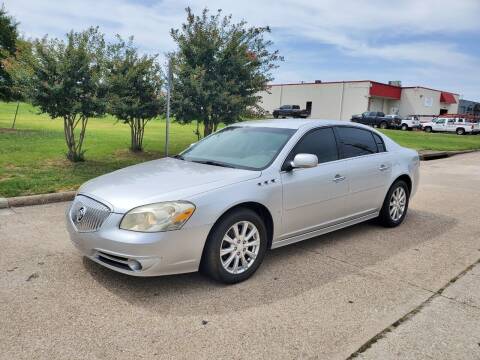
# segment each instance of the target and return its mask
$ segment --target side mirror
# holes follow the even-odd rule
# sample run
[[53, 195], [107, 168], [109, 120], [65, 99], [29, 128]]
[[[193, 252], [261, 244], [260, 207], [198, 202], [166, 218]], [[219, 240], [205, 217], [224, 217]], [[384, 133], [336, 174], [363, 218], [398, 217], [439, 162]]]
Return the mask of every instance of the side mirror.
[[317, 166], [318, 164], [318, 159], [316, 155], [312, 154], [308, 154], [300, 153], [302, 154], [297, 154], [289, 166], [290, 170], [296, 168], [312, 168]]

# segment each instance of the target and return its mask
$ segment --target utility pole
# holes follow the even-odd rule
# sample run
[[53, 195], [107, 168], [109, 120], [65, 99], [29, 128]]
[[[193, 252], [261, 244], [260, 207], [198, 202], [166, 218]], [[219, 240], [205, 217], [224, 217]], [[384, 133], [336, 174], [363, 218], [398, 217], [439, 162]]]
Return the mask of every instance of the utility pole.
[[172, 82], [172, 62], [171, 58], [169, 58], [168, 65], [168, 70], [167, 91], [167, 99], [166, 120], [166, 129], [165, 148], [164, 153], [165, 157], [168, 157], [169, 139], [170, 107], [171, 92]]

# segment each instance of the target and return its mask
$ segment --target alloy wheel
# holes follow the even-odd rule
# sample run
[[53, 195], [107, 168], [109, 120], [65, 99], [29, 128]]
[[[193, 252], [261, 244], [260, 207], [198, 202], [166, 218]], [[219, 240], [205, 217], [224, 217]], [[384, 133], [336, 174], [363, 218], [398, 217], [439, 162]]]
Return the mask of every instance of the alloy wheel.
[[396, 222], [400, 220], [405, 212], [406, 204], [407, 197], [405, 189], [399, 185], [393, 192], [390, 199], [389, 208], [389, 213], [392, 220]]
[[239, 274], [244, 272], [252, 266], [260, 250], [260, 235], [258, 229], [252, 222], [246, 221], [240, 221], [231, 226], [225, 234], [221, 243], [220, 250], [220, 260], [223, 268], [230, 274]]

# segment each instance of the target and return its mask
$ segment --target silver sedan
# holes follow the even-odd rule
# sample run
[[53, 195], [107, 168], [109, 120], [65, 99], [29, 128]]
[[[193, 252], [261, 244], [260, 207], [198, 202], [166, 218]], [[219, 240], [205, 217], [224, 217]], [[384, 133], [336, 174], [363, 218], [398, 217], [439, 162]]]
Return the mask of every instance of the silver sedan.
[[409, 201], [417, 189], [419, 174], [419, 157], [416, 151], [401, 147], [382, 133], [362, 125], [345, 122], [307, 119], [246, 122], [227, 127], [194, 144], [177, 156], [148, 162], [125, 168], [89, 181], [82, 186], [67, 213], [68, 230], [75, 246], [88, 258], [110, 269], [135, 276], [153, 276], [191, 272], [199, 270], [222, 282], [233, 283], [247, 279], [258, 269], [268, 250], [314, 237], [375, 218], [384, 226], [393, 227], [401, 224], [407, 213]]

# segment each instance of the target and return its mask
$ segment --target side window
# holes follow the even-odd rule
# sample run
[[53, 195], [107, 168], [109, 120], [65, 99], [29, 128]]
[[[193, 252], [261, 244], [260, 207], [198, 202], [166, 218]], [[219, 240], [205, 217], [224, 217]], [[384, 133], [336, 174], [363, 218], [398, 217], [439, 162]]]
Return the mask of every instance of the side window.
[[377, 146], [378, 152], [386, 152], [386, 148], [383, 140], [380, 136], [374, 133], [372, 133], [373, 136]]
[[348, 158], [376, 153], [377, 153], [377, 145], [374, 139], [372, 132], [367, 130], [350, 127], [337, 127], [337, 132], [339, 140], [340, 146], [340, 154], [342, 158]]
[[317, 156], [319, 164], [331, 161], [338, 160], [338, 154], [336, 141], [333, 130], [332, 128], [322, 128], [311, 131], [302, 138], [299, 141], [287, 158], [284, 164], [287, 164], [294, 159], [295, 155], [302, 153], [313, 154]]

